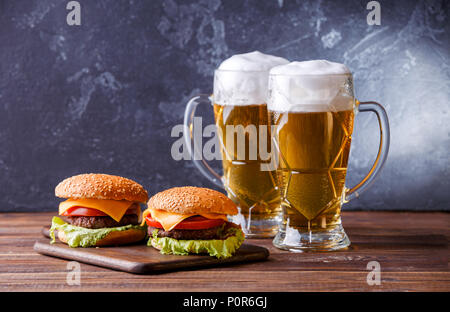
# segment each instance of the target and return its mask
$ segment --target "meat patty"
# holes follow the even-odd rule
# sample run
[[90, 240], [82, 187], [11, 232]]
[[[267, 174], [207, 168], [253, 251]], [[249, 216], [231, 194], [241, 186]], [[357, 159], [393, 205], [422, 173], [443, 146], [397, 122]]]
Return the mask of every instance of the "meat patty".
[[[157, 237], [168, 237], [173, 238], [179, 240], [200, 240], [221, 239], [225, 239], [228, 237], [220, 237], [218, 231], [222, 226], [222, 225], [214, 227], [207, 229], [194, 230], [182, 229], [174, 229], [170, 231], [166, 231], [163, 229], [152, 227], [148, 227], [148, 234], [152, 235], [154, 230], [156, 229], [158, 230]], [[225, 222], [225, 228], [231, 227], [235, 227], [239, 228], [239, 226], [233, 223], [229, 222]]]
[[138, 216], [134, 214], [130, 214], [128, 215], [124, 215], [120, 221], [118, 222], [108, 216], [72, 216], [66, 217], [66, 221], [71, 224], [75, 226], [83, 227], [93, 229], [114, 227], [123, 226], [131, 224], [135, 225], [139, 224], [138, 220]]

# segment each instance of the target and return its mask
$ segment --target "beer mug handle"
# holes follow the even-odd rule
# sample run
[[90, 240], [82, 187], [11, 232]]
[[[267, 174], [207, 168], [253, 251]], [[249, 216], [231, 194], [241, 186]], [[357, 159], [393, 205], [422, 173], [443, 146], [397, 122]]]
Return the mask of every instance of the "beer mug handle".
[[386, 160], [389, 149], [390, 141], [390, 133], [388, 117], [385, 110], [382, 105], [376, 102], [371, 101], [369, 102], [356, 102], [360, 104], [357, 106], [358, 112], [372, 112], [376, 114], [378, 120], [380, 131], [380, 143], [377, 157], [372, 167], [369, 172], [364, 179], [355, 186], [345, 192], [344, 200], [347, 202], [355, 198], [358, 198], [360, 194], [366, 190], [374, 181], [379, 174]]
[[[201, 94], [192, 98], [187, 104], [185, 111], [184, 118], [184, 122], [183, 133], [185, 142], [190, 156], [194, 164], [197, 168], [206, 178], [219, 187], [224, 188], [221, 176], [212, 169], [209, 165], [203, 158], [202, 152], [203, 148], [197, 141], [193, 135], [194, 129], [193, 130], [195, 113], [198, 104], [203, 103], [207, 103], [211, 104], [210, 95]], [[194, 147], [194, 152], [192, 149], [192, 144]]]

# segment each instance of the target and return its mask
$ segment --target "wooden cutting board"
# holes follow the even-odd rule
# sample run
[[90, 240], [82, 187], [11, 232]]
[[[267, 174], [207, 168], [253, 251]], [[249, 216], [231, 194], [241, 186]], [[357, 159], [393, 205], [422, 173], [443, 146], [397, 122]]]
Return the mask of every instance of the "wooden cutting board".
[[[82, 248], [72, 248], [65, 244], [58, 242], [51, 244], [49, 239], [40, 239], [34, 243], [34, 250], [41, 254], [72, 260], [130, 273], [141, 274], [157, 273], [161, 272], [178, 270], [188, 268], [192, 269], [246, 262], [265, 260], [269, 256], [269, 252], [266, 248], [244, 243], [234, 256], [226, 259], [219, 259], [205, 255], [191, 255], [187, 256], [169, 255], [163, 255], [155, 248], [146, 246], [146, 241], [138, 244], [114, 247]], [[44, 227], [42, 231], [44, 236], [49, 237], [48, 231], [49, 227]]]

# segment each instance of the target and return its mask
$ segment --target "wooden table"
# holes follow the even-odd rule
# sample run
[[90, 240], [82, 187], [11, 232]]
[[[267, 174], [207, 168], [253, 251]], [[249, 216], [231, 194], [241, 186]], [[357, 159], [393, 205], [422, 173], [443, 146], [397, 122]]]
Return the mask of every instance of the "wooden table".
[[[32, 250], [35, 239], [41, 237], [40, 231], [43, 225], [49, 224], [52, 213], [0, 213], [0, 290], [5, 291], [166, 291], [367, 291], [450, 291], [449, 254], [448, 246], [450, 218], [450, 213], [376, 212], [343, 212], [343, 223], [352, 243], [351, 249], [345, 251], [322, 253], [291, 253], [279, 250], [272, 246], [271, 240], [251, 240], [251, 243], [269, 248], [271, 254], [268, 261], [197, 270], [173, 272], [155, 275], [134, 275], [85, 264], [81, 264], [81, 286], [69, 286], [66, 282], [68, 270], [67, 261], [38, 254]], [[379, 261], [381, 268], [381, 285], [369, 286], [367, 282], [367, 264], [371, 261]]]

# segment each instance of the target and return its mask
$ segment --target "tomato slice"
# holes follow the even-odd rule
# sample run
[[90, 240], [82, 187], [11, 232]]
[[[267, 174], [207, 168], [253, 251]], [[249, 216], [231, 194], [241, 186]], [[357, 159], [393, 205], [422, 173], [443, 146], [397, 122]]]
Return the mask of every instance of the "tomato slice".
[[[101, 211], [96, 209], [83, 207], [72, 207], [64, 212], [62, 215], [65, 216], [108, 216], [108, 215]], [[125, 215], [134, 214], [138, 214], [138, 208], [134, 206], [134, 207], [128, 209], [125, 213]]]
[[[208, 219], [202, 216], [193, 216], [184, 220], [175, 226], [174, 229], [198, 230], [203, 229], [207, 229], [215, 227], [222, 225], [225, 221], [222, 219]], [[162, 229], [162, 225], [157, 221], [153, 219], [149, 215], [145, 218], [148, 226], [154, 227]]]

